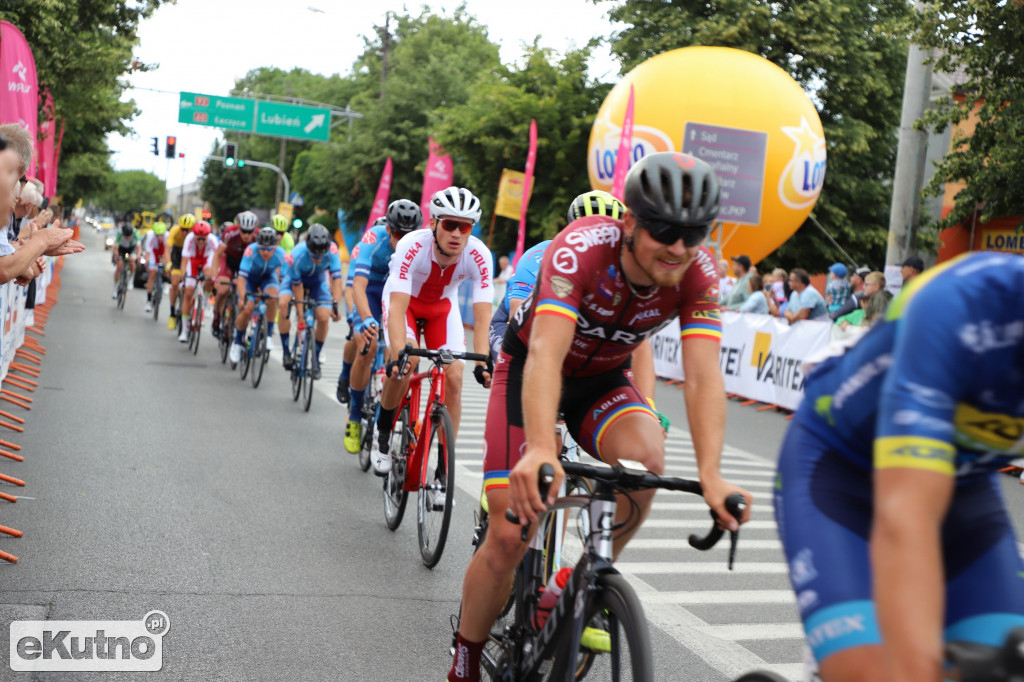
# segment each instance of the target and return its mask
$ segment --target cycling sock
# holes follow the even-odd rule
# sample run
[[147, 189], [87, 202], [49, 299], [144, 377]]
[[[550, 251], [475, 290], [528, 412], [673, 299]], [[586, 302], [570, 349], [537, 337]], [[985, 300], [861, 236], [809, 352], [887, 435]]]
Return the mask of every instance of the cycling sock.
[[448, 682], [463, 682], [467, 681], [478, 682], [480, 678], [480, 659], [485, 642], [471, 642], [463, 638], [460, 631], [457, 636], [452, 667], [447, 676]]
[[339, 380], [343, 379], [348, 381], [350, 374], [352, 364], [351, 362], [347, 362], [343, 360], [343, 365]]
[[386, 409], [381, 406], [379, 409], [377, 424], [379, 437], [378, 444], [381, 450], [385, 450], [390, 440], [390, 434], [392, 426], [394, 422], [394, 416], [397, 409]]
[[268, 322], [268, 336], [272, 336], [275, 330], [275, 322], [271, 321], [272, 322]]
[[151, 302], [152, 300], [152, 292], [147, 292], [147, 302]]
[[315, 345], [317, 356], [319, 357], [322, 351], [325, 341], [315, 341]]
[[236, 328], [235, 333], [235, 343], [240, 345], [244, 345], [244, 331]]
[[281, 332], [280, 337], [282, 344], [283, 351], [286, 353], [290, 353], [290, 333]]
[[365, 393], [365, 389], [356, 391], [358, 390], [349, 387], [350, 401], [350, 410], [349, 421], [359, 421], [362, 412]]

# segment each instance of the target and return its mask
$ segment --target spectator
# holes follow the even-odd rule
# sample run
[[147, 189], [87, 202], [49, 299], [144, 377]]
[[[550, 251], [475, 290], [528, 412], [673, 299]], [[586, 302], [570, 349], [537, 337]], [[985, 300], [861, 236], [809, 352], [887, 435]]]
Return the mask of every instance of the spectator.
[[719, 303], [724, 302], [731, 292], [736, 282], [736, 278], [728, 275], [729, 265], [727, 260], [723, 258], [718, 260], [719, 292]]
[[784, 316], [791, 324], [801, 320], [818, 320], [823, 319], [830, 320], [824, 299], [819, 292], [810, 285], [810, 277], [804, 269], [796, 268], [790, 273], [789, 280], [792, 291]]
[[864, 286], [859, 298], [858, 309], [838, 318], [836, 322], [843, 331], [852, 326], [860, 326], [867, 327], [874, 323], [885, 311], [892, 296], [885, 288], [885, 278], [883, 273], [875, 271], [864, 276]]
[[860, 301], [863, 295], [864, 283], [864, 279], [871, 271], [867, 266], [862, 266], [857, 268], [850, 278], [851, 294], [849, 299], [836, 311], [830, 311], [830, 317], [834, 320], [838, 321], [843, 316], [860, 309]]
[[850, 283], [846, 280], [847, 270], [845, 265], [841, 263], [835, 263], [829, 267], [828, 281], [826, 285], [825, 298], [830, 313], [838, 309], [847, 302], [850, 296]]
[[498, 276], [494, 278], [495, 291], [494, 306], [500, 305], [505, 296], [508, 282], [514, 274], [514, 270], [509, 261], [507, 256], [503, 255], [498, 258]]
[[762, 277], [755, 273], [750, 276], [748, 281], [749, 287], [749, 295], [740, 308], [740, 312], [744, 312], [762, 314], [770, 314], [769, 305], [769, 300], [774, 298], [771, 292], [764, 287]]
[[904, 287], [915, 277], [923, 272], [925, 268], [923, 261], [919, 256], [912, 256], [905, 259], [901, 267], [902, 283]]
[[733, 269], [737, 276], [737, 279], [731, 291], [729, 296], [722, 300], [722, 307], [732, 310], [738, 310], [742, 304], [750, 294], [749, 284], [749, 280], [752, 273], [752, 266], [750, 258], [744, 254], [731, 258], [734, 264]]
[[780, 305], [784, 304], [788, 299], [789, 291], [787, 290], [788, 282], [788, 274], [783, 268], [776, 268], [772, 273], [773, 280], [771, 283], [771, 288], [775, 298], [776, 302]]

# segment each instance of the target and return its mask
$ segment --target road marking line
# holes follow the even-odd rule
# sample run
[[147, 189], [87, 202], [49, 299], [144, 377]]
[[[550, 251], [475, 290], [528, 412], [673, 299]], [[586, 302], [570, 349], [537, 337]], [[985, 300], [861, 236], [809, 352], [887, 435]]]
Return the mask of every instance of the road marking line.
[[711, 625], [703, 626], [702, 631], [723, 640], [733, 641], [762, 640], [803, 639], [804, 635], [802, 626], [796, 623], [750, 623], [748, 624]]
[[704, 591], [656, 592], [643, 599], [645, 608], [649, 602], [657, 602], [675, 604], [706, 605], [711, 604], [796, 604], [794, 594], [791, 590], [708, 590]]
[[[671, 550], [678, 549], [691, 550], [691, 547], [686, 539], [646, 538], [633, 538], [627, 546], [629, 550]], [[738, 550], [783, 550], [780, 540], [742, 538], [738, 544]], [[729, 542], [720, 542], [712, 550], [729, 550]]]
[[[685, 529], [697, 531], [707, 531], [710, 527], [710, 517], [703, 519], [672, 519], [650, 518], [644, 522], [642, 528], [662, 528]], [[776, 525], [774, 521], [766, 520], [753, 520], [746, 523], [741, 527], [745, 530], [765, 529], [776, 530]]]
[[785, 562], [737, 562], [734, 566], [732, 572], [724, 563], [714, 562], [616, 562], [616, 567], [622, 572], [636, 575], [649, 574], [724, 574], [746, 573], [767, 574], [788, 574], [788, 567]]

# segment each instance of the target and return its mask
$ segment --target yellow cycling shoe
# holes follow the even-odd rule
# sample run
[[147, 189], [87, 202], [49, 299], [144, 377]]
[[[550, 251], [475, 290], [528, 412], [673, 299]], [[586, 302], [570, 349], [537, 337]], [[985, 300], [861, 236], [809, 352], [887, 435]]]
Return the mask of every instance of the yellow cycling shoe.
[[176, 329], [175, 328], [175, 317], [171, 315], [168, 319], [167, 324], [167, 329], [172, 330]]
[[609, 632], [605, 630], [592, 627], [585, 627], [580, 639], [580, 644], [583, 648], [600, 653], [607, 653], [611, 651], [611, 641]]
[[346, 434], [344, 440], [344, 444], [347, 451], [352, 454], [358, 453], [361, 446], [361, 425], [359, 422], [349, 421], [346, 426]]

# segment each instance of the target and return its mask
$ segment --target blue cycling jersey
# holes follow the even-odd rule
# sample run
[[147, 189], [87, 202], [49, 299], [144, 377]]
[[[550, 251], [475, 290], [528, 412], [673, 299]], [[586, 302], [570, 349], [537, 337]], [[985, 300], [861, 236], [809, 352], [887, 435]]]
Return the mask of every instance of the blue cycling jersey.
[[259, 254], [257, 245], [251, 244], [245, 250], [239, 269], [239, 275], [245, 278], [259, 279], [275, 272], [278, 268], [286, 266], [286, 253], [280, 246], [276, 247], [271, 258], [266, 260]]
[[293, 281], [300, 281], [304, 284], [311, 285], [322, 279], [324, 273], [329, 271], [332, 279], [340, 279], [342, 276], [340, 259], [337, 253], [331, 251], [324, 255], [318, 263], [314, 261], [312, 256], [309, 252], [306, 243], [302, 242], [291, 251], [292, 263], [288, 271], [288, 278]]
[[515, 272], [507, 284], [506, 293], [502, 303], [506, 311], [510, 310], [510, 300], [523, 300], [528, 297], [535, 286], [538, 274], [545, 250], [552, 240], [545, 240], [535, 245], [523, 253], [516, 266]]
[[367, 277], [369, 288], [375, 285], [382, 287], [389, 273], [389, 264], [394, 251], [391, 245], [386, 226], [376, 226], [371, 229], [363, 239], [358, 256], [353, 263], [353, 277]]

